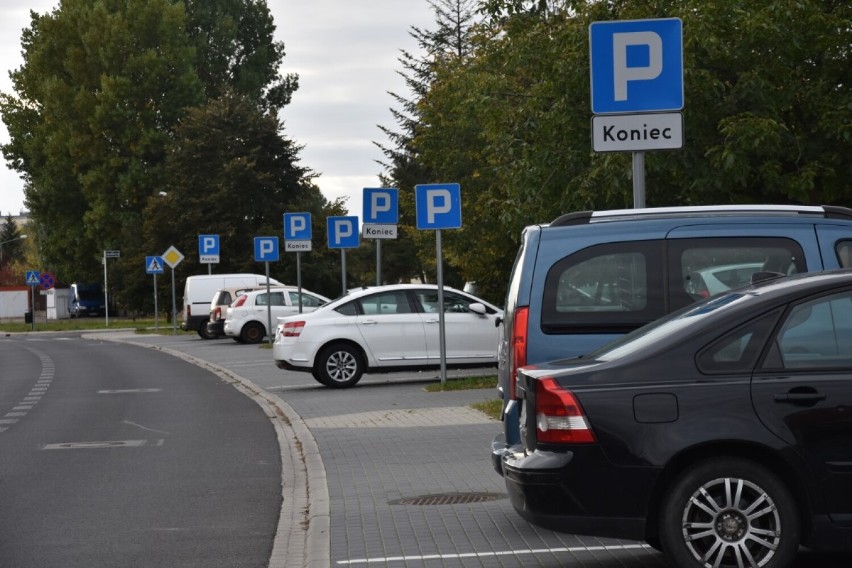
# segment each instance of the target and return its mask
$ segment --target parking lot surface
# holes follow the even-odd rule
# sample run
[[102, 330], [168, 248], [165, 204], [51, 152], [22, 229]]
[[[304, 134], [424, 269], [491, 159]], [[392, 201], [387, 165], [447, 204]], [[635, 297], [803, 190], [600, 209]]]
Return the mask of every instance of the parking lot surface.
[[[223, 368], [276, 399], [301, 422], [293, 440], [301, 449], [315, 447], [320, 456], [306, 462], [305, 479], [293, 478], [293, 484], [307, 484], [307, 503], [293, 502], [295, 508], [303, 507], [306, 511], [282, 511], [282, 516], [292, 515], [291, 531], [308, 529], [299, 519], [314, 524], [303, 550], [297, 539], [280, 539], [269, 566], [508, 567], [667, 567], [662, 555], [643, 543], [560, 534], [534, 527], [518, 517], [507, 499], [503, 480], [491, 469], [489, 443], [500, 424], [468, 406], [473, 402], [489, 400], [496, 394], [490, 389], [428, 393], [424, 386], [440, 381], [437, 372], [367, 375], [354, 389], [334, 390], [322, 386], [306, 373], [283, 372], [274, 366], [270, 349], [222, 340], [205, 341], [193, 336], [135, 336], [120, 340], [168, 350]], [[798, 566], [848, 567], [849, 558], [829, 558], [803, 552]], [[447, 372], [449, 377], [494, 374], [494, 368]]]

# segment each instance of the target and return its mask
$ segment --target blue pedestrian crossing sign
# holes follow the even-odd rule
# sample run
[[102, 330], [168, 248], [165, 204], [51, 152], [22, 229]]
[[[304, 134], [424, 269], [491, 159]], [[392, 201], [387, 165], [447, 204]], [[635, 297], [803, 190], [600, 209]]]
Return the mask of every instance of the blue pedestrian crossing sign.
[[158, 256], [146, 256], [146, 274], [162, 274], [164, 271], [164, 263], [162, 257]]
[[38, 286], [40, 283], [40, 271], [26, 271], [26, 285], [31, 286]]

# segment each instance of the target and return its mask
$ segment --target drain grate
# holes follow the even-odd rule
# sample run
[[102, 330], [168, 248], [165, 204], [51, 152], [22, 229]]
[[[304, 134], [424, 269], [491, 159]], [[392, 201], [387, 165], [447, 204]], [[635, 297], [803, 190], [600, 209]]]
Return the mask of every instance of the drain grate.
[[422, 506], [483, 503], [505, 498], [505, 494], [474, 492], [476, 493], [449, 493], [425, 495], [400, 499], [390, 502], [391, 505], [411, 505]]

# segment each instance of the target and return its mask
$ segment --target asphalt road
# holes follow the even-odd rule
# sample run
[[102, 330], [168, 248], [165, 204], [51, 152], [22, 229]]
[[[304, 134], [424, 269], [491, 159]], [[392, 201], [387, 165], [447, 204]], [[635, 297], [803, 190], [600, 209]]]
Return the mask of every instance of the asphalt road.
[[[256, 533], [273, 530], [274, 520], [264, 508], [260, 519], [250, 516], [273, 499], [263, 493], [280, 481], [272, 474], [253, 480], [274, 453], [262, 439], [274, 442], [247, 398], [242, 405], [234, 399], [244, 395], [184, 361], [173, 367], [159, 350], [74, 341], [55, 347], [19, 338], [14, 353], [18, 354], [6, 380], [9, 344], [0, 339], [0, 413], [38, 391], [32, 374], [46, 363], [38, 354], [66, 354], [93, 360], [89, 365], [62, 358], [62, 365], [80, 365], [79, 376], [101, 375], [100, 379], [53, 380], [36, 408], [61, 414], [69, 407], [67, 420], [48, 427], [24, 417], [0, 434], [0, 566], [264, 566], [262, 555], [270, 555], [269, 541]], [[500, 425], [468, 408], [471, 402], [493, 398], [493, 391], [425, 392], [424, 385], [438, 381], [436, 372], [367, 375], [354, 389], [335, 390], [322, 387], [306, 373], [287, 373], [273, 367], [270, 350], [226, 340], [203, 341], [195, 336], [135, 336], [129, 340], [178, 352], [229, 370], [278, 398], [299, 415], [322, 458], [318, 468], [308, 470], [308, 486], [324, 488], [329, 514], [328, 531], [323, 533], [328, 566], [405, 568], [470, 567], [528, 567], [665, 568], [663, 556], [641, 543], [567, 535], [538, 529], [519, 518], [506, 498], [502, 481], [490, 467], [489, 441]], [[155, 411], [143, 395], [115, 395], [125, 410], [110, 409], [91, 392], [108, 386], [118, 380], [128, 388], [162, 388]], [[44, 444], [96, 440], [147, 440], [146, 446], [47, 452]], [[849, 555], [823, 555], [801, 550], [795, 568], [850, 568], [852, 559]], [[40, 563], [30, 563], [31, 548], [43, 547], [42, 539], [80, 563]], [[193, 478], [185, 485], [152, 475], [165, 459], [175, 460], [174, 471]], [[81, 513], [101, 520], [66, 537], [67, 524]], [[235, 491], [234, 498], [215, 510], [206, 508], [203, 496]], [[92, 430], [71, 424], [93, 413], [113, 417]], [[285, 547], [283, 566], [301, 566], [299, 549]], [[101, 550], [119, 550], [122, 562], [97, 564], [88, 560], [105, 557]], [[161, 508], [144, 499], [147, 492], [163, 492]], [[117, 485], [114, 476], [100, 472], [116, 470], [134, 481]], [[175, 521], [169, 524], [144, 511], [166, 511]], [[240, 533], [231, 540], [218, 530], [228, 525]], [[450, 376], [494, 372], [480, 369], [450, 372]], [[14, 517], [28, 518], [28, 530], [22, 534]], [[161, 544], [172, 551], [172, 559], [157, 556]], [[9, 452], [26, 465], [7, 466]], [[228, 481], [219, 476], [241, 480], [219, 493]], [[50, 521], [46, 530], [34, 520], [43, 517]], [[8, 469], [18, 473], [10, 490]], [[61, 504], [62, 515], [52, 510], [54, 499]], [[39, 503], [37, 512], [23, 511], [31, 503]], [[133, 469], [148, 469], [149, 475], [135, 476]], [[64, 495], [69, 491], [85, 494], [84, 499]], [[232, 450], [242, 463], [229, 462]], [[46, 460], [66, 460], [70, 464], [51, 464]], [[28, 475], [38, 487], [27, 488]], [[65, 484], [62, 491], [52, 488], [53, 483]], [[119, 509], [101, 516], [102, 508]], [[193, 510], [179, 514], [185, 503]], [[11, 530], [14, 545], [6, 543]], [[99, 536], [107, 528], [113, 536]]]
[[70, 336], [45, 335], [36, 341], [26, 336], [0, 337], [0, 566], [12, 568], [93, 567], [266, 567], [277, 525], [281, 501], [281, 470], [277, 438], [272, 424], [257, 404], [212, 373], [174, 357], [149, 349]]

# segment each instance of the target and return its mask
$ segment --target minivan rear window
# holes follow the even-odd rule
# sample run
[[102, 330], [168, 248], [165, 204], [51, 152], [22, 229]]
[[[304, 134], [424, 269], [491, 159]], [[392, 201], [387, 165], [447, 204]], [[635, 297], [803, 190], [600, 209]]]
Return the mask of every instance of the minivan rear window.
[[663, 246], [661, 241], [637, 241], [598, 245], [584, 249], [561, 260], [553, 265], [546, 278], [542, 310], [541, 326], [545, 333], [569, 333], [576, 330], [586, 333], [626, 331], [664, 315], [662, 258]]

